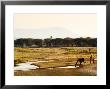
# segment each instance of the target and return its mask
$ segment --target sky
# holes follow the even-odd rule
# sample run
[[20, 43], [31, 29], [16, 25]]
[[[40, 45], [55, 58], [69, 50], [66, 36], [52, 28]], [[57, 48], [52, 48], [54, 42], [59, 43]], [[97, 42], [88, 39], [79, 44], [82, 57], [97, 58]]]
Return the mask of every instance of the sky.
[[96, 38], [97, 36], [97, 14], [93, 13], [84, 14], [82, 13], [77, 14], [72, 13], [68, 14], [66, 13], [62, 14], [56, 13], [51, 14], [53, 13], [42, 14], [38, 13], [40, 14], [35, 13], [31, 14], [30, 13], [28, 14], [19, 13], [14, 15], [14, 39], [23, 38], [29, 38], [40, 39], [49, 38], [51, 35], [54, 38], [64, 38], [68, 37], [73, 38], [85, 37], [89, 37]]

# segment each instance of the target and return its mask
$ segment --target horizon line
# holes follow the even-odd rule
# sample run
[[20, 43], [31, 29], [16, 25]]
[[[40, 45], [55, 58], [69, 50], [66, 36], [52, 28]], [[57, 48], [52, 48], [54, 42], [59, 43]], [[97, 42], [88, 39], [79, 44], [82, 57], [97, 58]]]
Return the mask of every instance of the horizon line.
[[[51, 36], [50, 37], [44, 38], [17, 38], [13, 40], [20, 39], [44, 39], [51, 38]], [[82, 38], [89, 38], [93, 39], [98, 37], [76, 37], [71, 39]], [[68, 38], [72, 38], [70, 37], [56, 37], [59, 38], [63, 38], [61, 39]], [[52, 36], [52, 39], [56, 39], [57, 38], [53, 38]]]

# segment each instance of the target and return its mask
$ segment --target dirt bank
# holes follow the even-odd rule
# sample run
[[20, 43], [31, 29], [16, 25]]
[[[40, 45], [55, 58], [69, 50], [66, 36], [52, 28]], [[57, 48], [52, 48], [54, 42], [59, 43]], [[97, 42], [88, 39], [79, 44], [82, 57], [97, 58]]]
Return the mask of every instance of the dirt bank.
[[96, 63], [94, 64], [83, 65], [78, 68], [43, 68], [34, 70], [26, 71], [18, 71], [14, 72], [15, 76], [96, 76], [97, 74], [97, 64]]

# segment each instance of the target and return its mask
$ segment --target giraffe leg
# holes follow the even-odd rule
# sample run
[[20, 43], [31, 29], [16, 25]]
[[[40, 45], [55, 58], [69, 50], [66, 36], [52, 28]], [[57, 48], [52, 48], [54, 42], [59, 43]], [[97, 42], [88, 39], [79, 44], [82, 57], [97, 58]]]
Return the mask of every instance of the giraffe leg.
[[94, 63], [94, 57], [93, 59], [93, 65]]

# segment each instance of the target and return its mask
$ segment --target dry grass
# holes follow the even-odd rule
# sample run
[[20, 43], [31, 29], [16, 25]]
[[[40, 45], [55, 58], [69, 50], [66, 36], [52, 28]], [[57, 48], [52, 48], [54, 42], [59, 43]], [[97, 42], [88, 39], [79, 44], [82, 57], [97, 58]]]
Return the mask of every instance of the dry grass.
[[[33, 64], [36, 65], [40, 67], [42, 69], [31, 70], [31, 72], [29, 71], [19, 71], [15, 72], [15, 75], [22, 76], [30, 76], [39, 75], [43, 76], [42, 75], [46, 76], [47, 74], [47, 76], [52, 75], [57, 76], [57, 75], [61, 76], [66, 75], [72, 75], [76, 76], [85, 75], [83, 76], [88, 75], [96, 75], [96, 69], [94, 70], [95, 72], [94, 74], [93, 70], [91, 74], [91, 71], [92, 69], [88, 67], [85, 66], [89, 66], [90, 63], [89, 58], [90, 56], [89, 49], [91, 49], [91, 52], [95, 59], [96, 57], [97, 59], [97, 48], [95, 47], [62, 47], [58, 48], [16, 48], [14, 49], [15, 57], [14, 55], [14, 60], [15, 66], [17, 63], [26, 62], [37, 62], [35, 63]], [[77, 59], [81, 57], [84, 57], [86, 62], [87, 63], [83, 64], [85, 68], [84, 67], [84, 71], [83, 72], [83, 67], [80, 68], [82, 69], [60, 69], [56, 67], [64, 66], [68, 66], [73, 65], [75, 64]], [[48, 61], [46, 62], [38, 62], [39, 61]], [[94, 66], [96, 66], [96, 60]], [[49, 68], [55, 68], [53, 69], [47, 69]], [[88, 71], [89, 69], [89, 73]]]
[[[78, 58], [83, 57], [87, 59], [91, 56], [90, 55], [89, 51], [88, 51], [90, 47], [89, 48], [87, 47], [63, 47], [61, 48], [15, 48], [14, 52], [15, 56], [14, 54], [14, 60], [22, 60], [19, 62], [24, 61], [22, 62], [27, 61], [57, 61], [66, 62], [70, 62], [76, 60]], [[91, 47], [91, 52], [93, 55], [95, 59], [97, 56], [97, 49], [95, 47]]]

